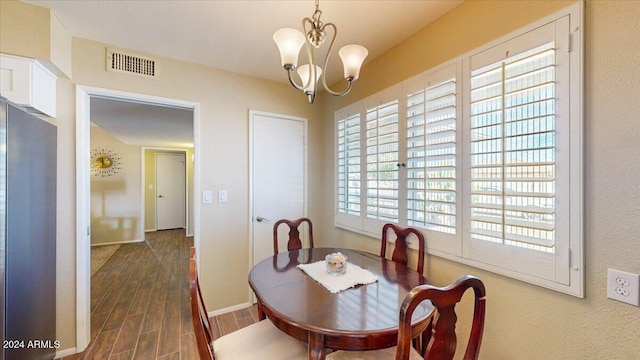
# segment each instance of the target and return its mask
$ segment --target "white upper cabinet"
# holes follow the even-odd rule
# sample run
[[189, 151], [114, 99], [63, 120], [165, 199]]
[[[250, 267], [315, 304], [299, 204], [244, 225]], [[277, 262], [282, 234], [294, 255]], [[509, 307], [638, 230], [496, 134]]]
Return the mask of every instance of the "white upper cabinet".
[[56, 117], [56, 76], [37, 60], [4, 54], [0, 54], [0, 95], [19, 105], [24, 106], [28, 110], [37, 114]]

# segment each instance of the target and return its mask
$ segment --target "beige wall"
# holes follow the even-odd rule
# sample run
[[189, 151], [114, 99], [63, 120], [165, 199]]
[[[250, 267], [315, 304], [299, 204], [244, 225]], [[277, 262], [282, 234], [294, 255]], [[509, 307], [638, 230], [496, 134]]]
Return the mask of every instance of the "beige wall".
[[50, 10], [43, 8], [18, 2], [17, 0], [11, 1], [0, 1], [0, 22], [2, 25], [2, 31], [0, 31], [0, 52], [39, 59], [49, 59]]
[[119, 171], [109, 176], [92, 176], [90, 185], [91, 189], [91, 244], [96, 245], [112, 243], [139, 241], [143, 240], [140, 224], [142, 198], [141, 191], [141, 179], [140, 146], [124, 144], [104, 130], [96, 126], [91, 126], [91, 149], [103, 149], [113, 151], [119, 158]]
[[2, 24], [2, 31], [0, 31], [0, 52], [10, 54], [42, 60], [48, 68], [59, 76], [71, 78], [71, 37], [58, 19], [47, 9], [32, 5], [22, 3], [17, 0], [1, 0], [0, 5], [0, 24]]
[[[432, 256], [428, 257], [426, 275], [434, 284], [443, 285], [466, 273], [480, 277], [487, 286], [487, 320], [480, 358], [493, 360], [530, 359], [607, 359], [626, 360], [637, 359], [640, 353], [639, 328], [640, 308], [606, 299], [606, 272], [609, 267], [640, 274], [640, 193], [638, 183], [640, 176], [640, 122], [637, 115], [640, 111], [640, 21], [640, 1], [586, 1], [585, 16], [585, 114], [584, 118], [585, 168], [585, 209], [586, 297], [580, 299]], [[366, 64], [352, 94], [345, 98], [324, 97], [320, 99], [324, 112], [325, 166], [324, 193], [333, 193], [333, 111], [419, 73], [547, 15], [575, 2], [547, 1], [467, 1], [452, 12], [377, 59]], [[379, 252], [379, 240], [332, 228], [332, 218], [328, 216], [318, 229], [333, 229], [316, 237], [322, 245], [341, 245]], [[323, 214], [332, 214], [333, 198], [326, 196]], [[468, 302], [461, 309], [469, 310]], [[462, 319], [469, 320], [468, 313]]]

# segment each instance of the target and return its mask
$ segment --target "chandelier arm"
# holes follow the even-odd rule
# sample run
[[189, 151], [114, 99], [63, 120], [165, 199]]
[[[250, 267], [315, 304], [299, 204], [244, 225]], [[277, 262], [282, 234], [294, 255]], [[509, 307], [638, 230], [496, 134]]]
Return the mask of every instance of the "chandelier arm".
[[[315, 51], [312, 49], [312, 45], [307, 36], [307, 30], [306, 26], [307, 22], [313, 30], [314, 21], [310, 17], [305, 17], [302, 21], [302, 26], [303, 34], [305, 37], [305, 45], [307, 52], [307, 56], [309, 63], [309, 67], [308, 78], [306, 83], [309, 84], [313, 81], [314, 86], [313, 96], [314, 100], [317, 90], [317, 77], [315, 76], [316, 68], [315, 55]], [[303, 88], [299, 90], [304, 90]]]
[[291, 85], [298, 90], [304, 91], [303, 90], [305, 89], [300, 85], [298, 85], [292, 75], [292, 72], [293, 74], [295, 68], [293, 67], [288, 67], [287, 70], [288, 78]]
[[348, 85], [346, 89], [341, 92], [334, 91], [327, 85], [326, 81], [327, 67], [330, 56], [337, 36], [337, 27], [332, 23], [327, 23], [323, 26], [323, 30], [329, 26], [333, 28], [333, 35], [325, 61], [324, 63], [323, 72], [321, 76], [323, 85], [326, 91], [332, 95], [337, 96], [343, 96], [350, 92], [352, 87], [353, 81], [347, 80]]

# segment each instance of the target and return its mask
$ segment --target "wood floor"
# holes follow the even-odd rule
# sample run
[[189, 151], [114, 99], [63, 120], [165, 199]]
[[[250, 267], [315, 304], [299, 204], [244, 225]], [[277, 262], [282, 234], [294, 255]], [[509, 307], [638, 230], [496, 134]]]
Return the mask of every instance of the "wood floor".
[[[111, 360], [134, 359], [160, 359], [165, 360], [198, 359], [189, 306], [188, 267], [189, 251], [194, 239], [184, 236], [184, 230], [169, 230], [146, 234], [146, 242], [123, 244], [91, 278], [91, 342], [83, 353], [67, 356], [64, 360], [106, 359]], [[211, 319], [217, 336], [221, 336], [253, 323], [258, 320], [257, 309], [253, 307], [217, 316]]]

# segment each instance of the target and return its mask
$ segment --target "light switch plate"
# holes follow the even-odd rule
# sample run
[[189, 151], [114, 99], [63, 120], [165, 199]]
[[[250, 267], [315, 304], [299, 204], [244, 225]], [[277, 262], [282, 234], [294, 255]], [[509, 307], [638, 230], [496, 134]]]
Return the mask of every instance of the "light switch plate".
[[203, 204], [211, 204], [212, 202], [212, 191], [210, 190], [205, 190], [202, 192], [203, 196], [202, 200]]
[[228, 195], [227, 190], [219, 190], [218, 193], [218, 202], [221, 203], [227, 203], [228, 201]]

